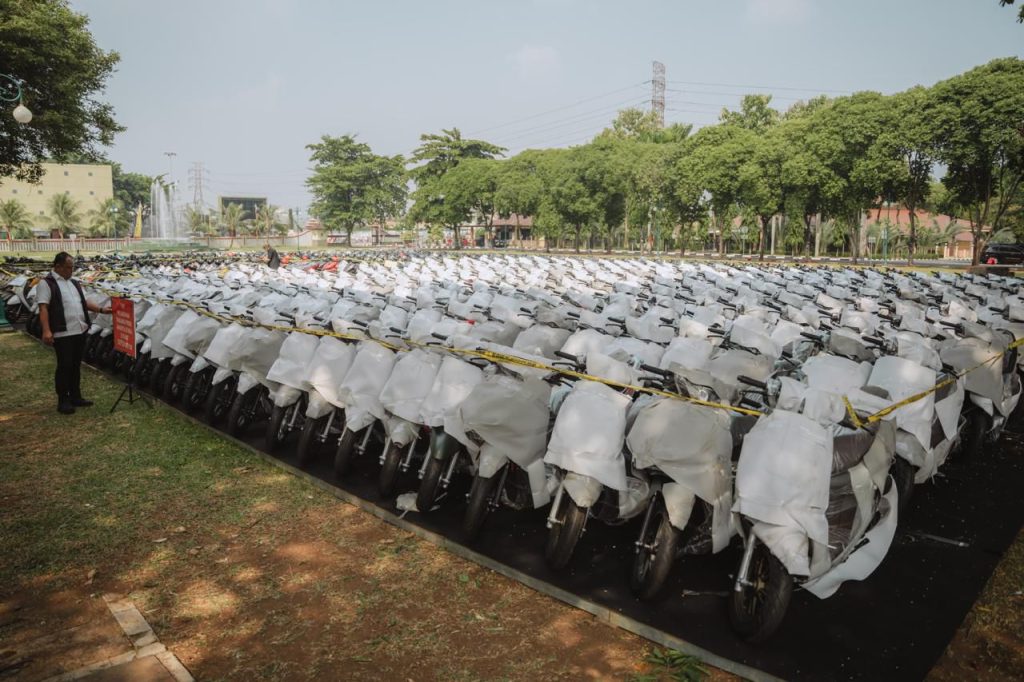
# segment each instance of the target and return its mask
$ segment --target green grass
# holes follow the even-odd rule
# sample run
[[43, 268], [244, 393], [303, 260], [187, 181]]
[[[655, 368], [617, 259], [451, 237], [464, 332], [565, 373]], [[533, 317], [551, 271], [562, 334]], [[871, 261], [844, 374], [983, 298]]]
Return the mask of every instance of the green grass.
[[69, 566], [103, 562], [112, 557], [153, 550], [153, 541], [173, 533], [174, 529], [240, 524], [252, 506], [275, 499], [303, 506], [309, 489], [294, 478], [254, 460], [252, 455], [165, 407], [122, 403], [113, 414], [108, 413], [122, 387], [83, 367], [83, 393], [97, 404], [68, 416], [57, 414], [52, 387], [53, 354], [20, 334], [0, 335], [0, 405], [5, 406], [0, 414], [0, 501], [6, 509], [0, 517], [0, 586], [44, 574], [59, 573]]

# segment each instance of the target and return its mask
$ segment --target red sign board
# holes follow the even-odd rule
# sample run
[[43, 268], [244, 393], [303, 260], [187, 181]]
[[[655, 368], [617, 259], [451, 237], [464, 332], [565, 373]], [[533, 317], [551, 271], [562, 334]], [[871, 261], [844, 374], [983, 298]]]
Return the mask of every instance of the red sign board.
[[114, 349], [133, 358], [136, 356], [135, 323], [134, 304], [129, 298], [111, 298], [111, 309], [113, 320]]

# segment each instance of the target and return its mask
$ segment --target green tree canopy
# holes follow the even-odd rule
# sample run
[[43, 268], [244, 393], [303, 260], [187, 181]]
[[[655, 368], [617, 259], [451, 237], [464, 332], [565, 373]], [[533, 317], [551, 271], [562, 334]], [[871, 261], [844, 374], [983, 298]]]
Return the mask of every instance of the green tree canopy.
[[0, 225], [8, 234], [10, 238], [31, 238], [32, 219], [28, 211], [22, 203], [15, 198], [0, 202]]
[[88, 30], [88, 17], [71, 10], [66, 0], [0, 0], [0, 54], [2, 58], [2, 71], [23, 81], [24, 104], [34, 112], [31, 123], [22, 125], [9, 116], [0, 116], [0, 177], [14, 176], [23, 180], [37, 181], [42, 173], [41, 160], [51, 158], [61, 161], [72, 155], [84, 155], [89, 158], [98, 158], [100, 147], [112, 144], [114, 135], [124, 129], [115, 121], [112, 106], [97, 99], [119, 60], [117, 52], [105, 52], [97, 46]]

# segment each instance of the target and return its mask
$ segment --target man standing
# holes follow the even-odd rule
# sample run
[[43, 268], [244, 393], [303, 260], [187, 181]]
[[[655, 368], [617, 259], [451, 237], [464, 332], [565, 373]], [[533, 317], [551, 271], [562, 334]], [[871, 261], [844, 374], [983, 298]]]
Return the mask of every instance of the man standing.
[[281, 261], [279, 254], [268, 242], [265, 246], [268, 262], [268, 267], [275, 270], [279, 268]]
[[94, 403], [82, 397], [80, 383], [80, 368], [85, 342], [85, 335], [90, 325], [88, 311], [99, 313], [110, 313], [110, 307], [100, 307], [87, 301], [80, 282], [72, 278], [74, 263], [72, 256], [64, 251], [55, 256], [52, 272], [39, 282], [36, 288], [36, 299], [38, 303], [43, 342], [54, 347], [57, 360], [55, 375], [55, 387], [58, 398], [58, 411], [63, 414], [73, 414], [76, 407], [87, 407]]

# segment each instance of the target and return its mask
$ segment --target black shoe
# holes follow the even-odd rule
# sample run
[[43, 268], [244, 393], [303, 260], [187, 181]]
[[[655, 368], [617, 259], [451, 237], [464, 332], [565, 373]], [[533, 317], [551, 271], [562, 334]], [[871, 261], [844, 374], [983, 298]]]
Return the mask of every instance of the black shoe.
[[61, 402], [58, 406], [57, 411], [63, 414], [73, 414], [75, 411], [75, 407], [69, 402]]
[[73, 398], [71, 401], [71, 405], [74, 407], [88, 407], [93, 405], [94, 403], [93, 401], [82, 398]]

